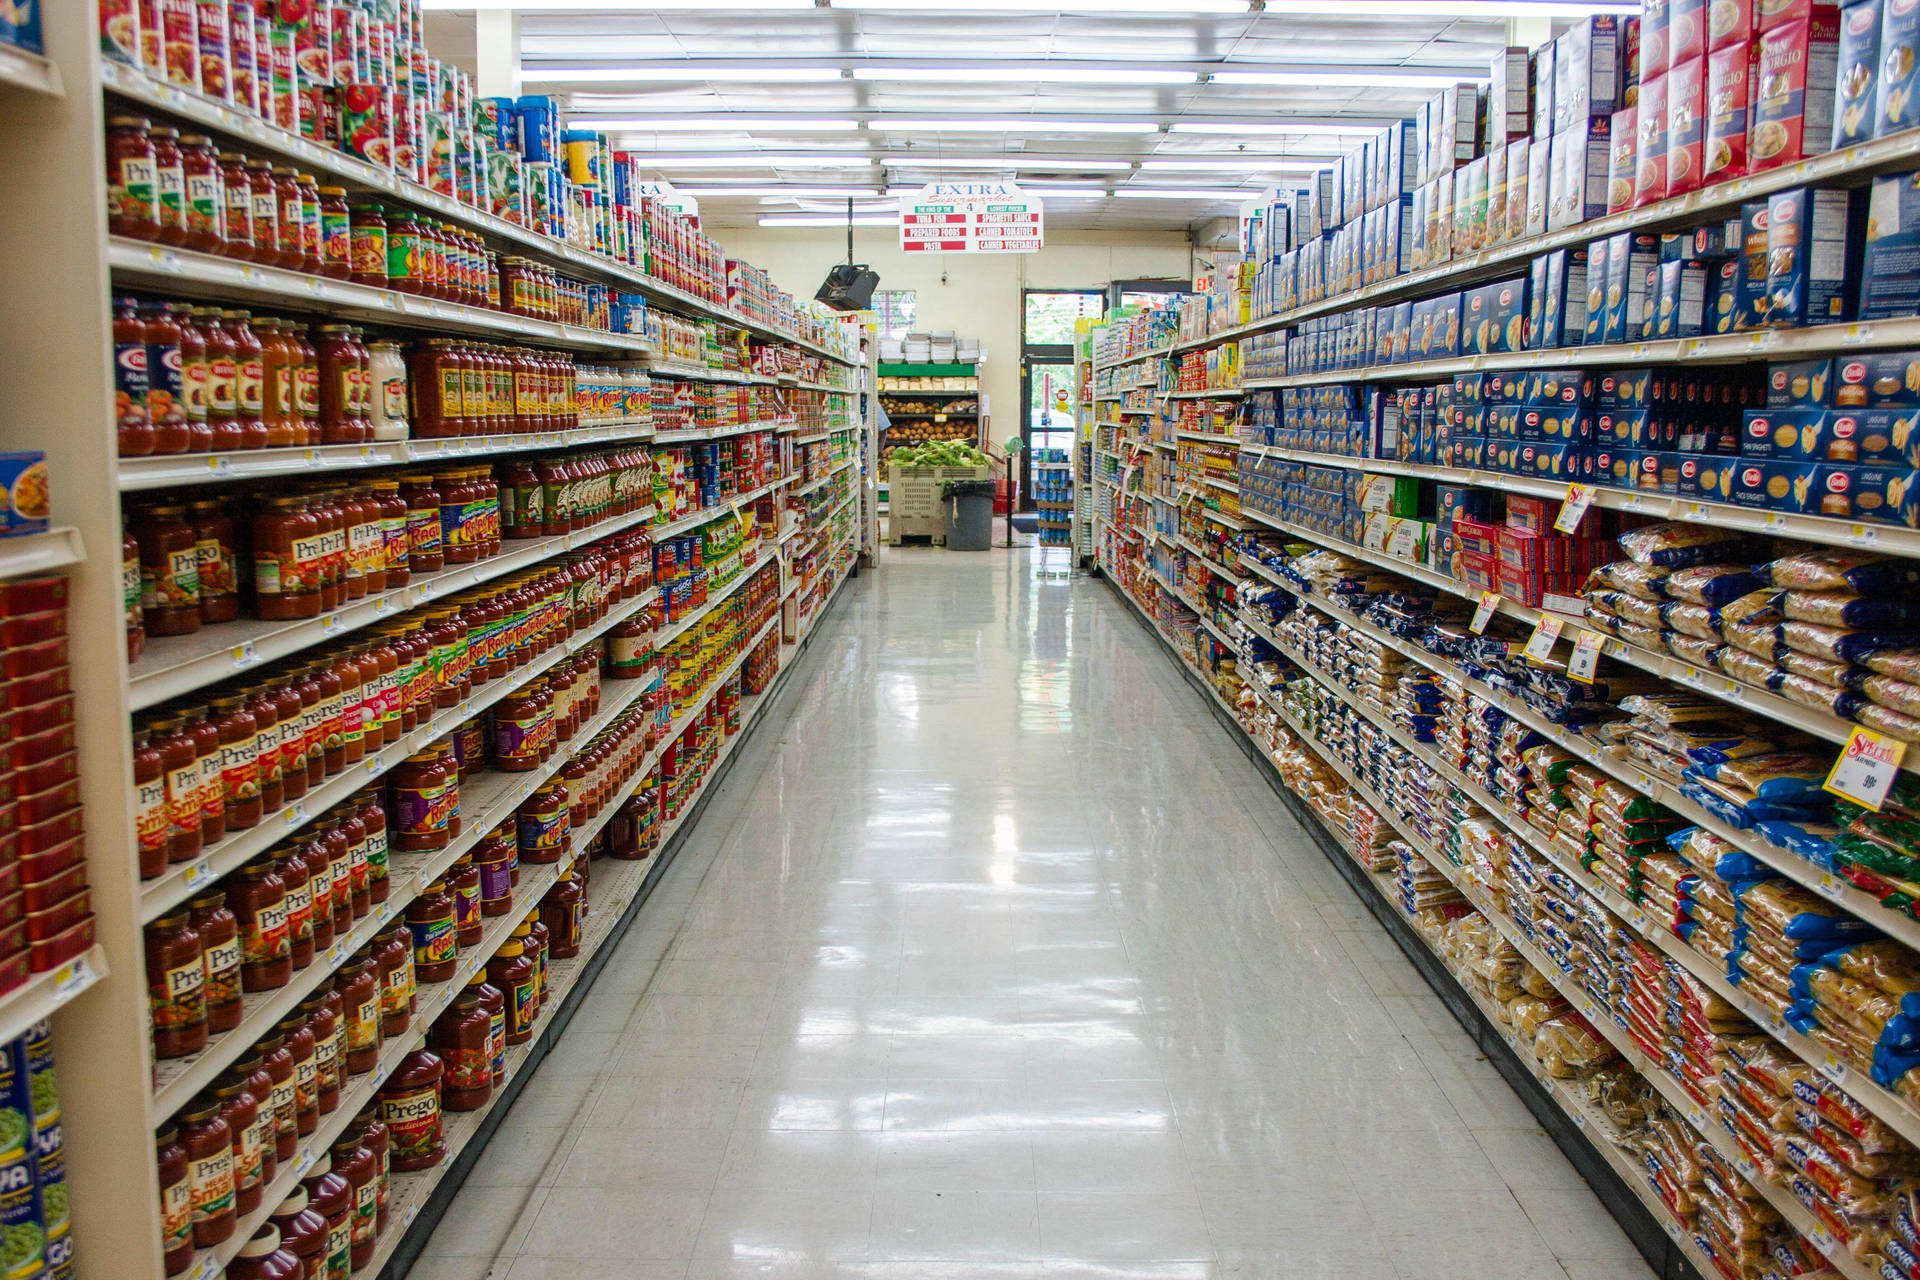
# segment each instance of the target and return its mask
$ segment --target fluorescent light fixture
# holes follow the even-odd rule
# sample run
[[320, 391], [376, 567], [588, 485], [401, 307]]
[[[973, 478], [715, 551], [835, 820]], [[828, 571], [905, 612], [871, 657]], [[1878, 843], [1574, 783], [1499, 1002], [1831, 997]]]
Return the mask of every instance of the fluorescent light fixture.
[[1104, 197], [1108, 194], [1108, 189], [1103, 185], [1080, 184], [1050, 184], [1042, 182], [1021, 182], [1016, 184], [1024, 191], [1052, 198]]
[[[831, 227], [840, 228], [848, 225], [848, 220], [844, 215], [836, 216], [805, 214], [777, 214], [760, 216], [757, 220], [759, 227]], [[889, 215], [855, 215], [851, 221], [853, 226], [898, 226], [898, 213]]]
[[1124, 161], [1046, 159], [1032, 159], [1016, 154], [981, 157], [944, 156], [929, 154], [881, 156], [877, 161], [887, 168], [920, 168], [970, 170], [1004, 170], [1126, 173], [1132, 171], [1133, 163]]
[[992, 119], [909, 119], [884, 117], [870, 121], [870, 129], [889, 133], [918, 132], [1029, 133], [1051, 132], [1068, 133], [1147, 134], [1158, 133], [1161, 126], [1151, 121], [1098, 121], [1028, 117]]
[[1142, 160], [1139, 165], [1142, 171], [1178, 171], [1195, 172], [1252, 173], [1290, 171], [1313, 172], [1330, 166], [1323, 162], [1274, 158], [1258, 159], [1196, 157], [1192, 158], [1151, 158]]
[[1155, 85], [1195, 84], [1200, 74], [1190, 70], [1116, 69], [1081, 69], [1049, 64], [997, 67], [925, 66], [879, 64], [855, 67], [852, 73], [856, 81], [939, 83], [1008, 83], [1042, 85], [1052, 84]]
[[872, 158], [863, 154], [822, 152], [803, 153], [743, 152], [729, 155], [691, 155], [659, 154], [636, 157], [636, 163], [644, 169], [810, 168], [865, 168], [875, 163]]
[[1487, 75], [1383, 71], [1375, 72], [1346, 72], [1316, 69], [1257, 71], [1223, 70], [1211, 74], [1210, 83], [1217, 85], [1257, 85], [1311, 87], [1382, 87], [1408, 89], [1439, 88], [1455, 84], [1487, 80]]
[[1358, 124], [1349, 125], [1315, 122], [1294, 124], [1261, 122], [1175, 122], [1169, 125], [1169, 132], [1175, 134], [1233, 136], [1318, 136], [1359, 138], [1377, 133], [1387, 126]]
[[1640, 5], [1622, 0], [1367, 0], [1361, 5], [1352, 0], [1268, 0], [1263, 11], [1269, 14], [1334, 15], [1377, 17], [1426, 17], [1444, 20], [1463, 18], [1543, 17], [1569, 19], [1598, 13], [1638, 14]]
[[1261, 192], [1251, 188], [1188, 188], [1124, 186], [1115, 188], [1113, 195], [1120, 198], [1139, 199], [1228, 201], [1245, 201], [1257, 197]]
[[613, 10], [639, 12], [690, 11], [792, 10], [817, 8], [813, 0], [668, 0], [664, 3], [642, 5], [632, 0], [423, 0], [423, 9], [448, 11], [509, 10], [532, 12], [562, 10]]
[[621, 133], [686, 133], [762, 131], [773, 132], [837, 132], [858, 131], [861, 122], [848, 119], [819, 119], [770, 116], [679, 118], [634, 116], [630, 117], [569, 117], [567, 127]]
[[610, 83], [683, 82], [793, 83], [839, 81], [843, 75], [837, 68], [814, 66], [781, 66], [749, 67], [732, 64], [716, 67], [701, 67], [696, 60], [675, 65], [650, 64], [644, 67], [595, 66], [549, 67], [536, 63], [522, 66], [522, 81], [528, 83]]
[[679, 193], [696, 198], [723, 198], [728, 197], [751, 198], [872, 198], [882, 193], [874, 186], [764, 186], [692, 186], [675, 188]]
[[1104, 15], [1119, 13], [1147, 14], [1172, 18], [1200, 15], [1245, 15], [1250, 8], [1248, 0], [1088, 0], [1052, 5], [1036, 4], [1031, 0], [831, 0], [831, 8], [845, 10], [887, 10], [907, 12], [935, 11], [943, 14], [975, 12], [1026, 12], [1042, 14], [1085, 13]]

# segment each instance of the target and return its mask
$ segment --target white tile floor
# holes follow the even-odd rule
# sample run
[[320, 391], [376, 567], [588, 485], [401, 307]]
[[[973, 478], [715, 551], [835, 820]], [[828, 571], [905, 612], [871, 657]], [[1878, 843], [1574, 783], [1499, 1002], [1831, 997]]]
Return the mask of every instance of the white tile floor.
[[1103, 583], [1039, 574], [1039, 551], [893, 552], [851, 584], [782, 701], [787, 722], [763, 726], [434, 1236], [412, 1280], [706, 1280], [710, 1277], [1193, 1280], [1209, 1277], [1368, 1280], [1642, 1280], [1651, 1275], [1594, 1197], [1278, 802], [1153, 640]]

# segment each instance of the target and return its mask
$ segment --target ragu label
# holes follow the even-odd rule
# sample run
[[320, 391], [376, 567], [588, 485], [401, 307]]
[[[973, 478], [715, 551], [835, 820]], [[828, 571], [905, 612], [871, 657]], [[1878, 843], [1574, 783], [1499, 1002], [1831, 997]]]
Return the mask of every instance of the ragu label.
[[446, 915], [431, 920], [410, 921], [408, 926], [413, 938], [413, 958], [416, 967], [453, 959], [457, 953], [457, 941], [454, 916], [451, 907]]

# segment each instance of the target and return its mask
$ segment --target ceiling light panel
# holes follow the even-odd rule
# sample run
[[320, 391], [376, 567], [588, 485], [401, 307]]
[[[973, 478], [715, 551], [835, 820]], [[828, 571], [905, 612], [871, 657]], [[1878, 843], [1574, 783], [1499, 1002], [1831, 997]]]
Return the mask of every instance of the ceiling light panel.
[[1253, 159], [1206, 157], [1174, 158], [1153, 157], [1140, 161], [1139, 166], [1142, 171], [1168, 171], [1246, 173], [1280, 172], [1285, 171], [1314, 172], [1330, 166], [1322, 161], [1273, 158], [1257, 158]]
[[1474, 74], [1378, 71], [1350, 72], [1315, 69], [1253, 71], [1236, 69], [1223, 69], [1212, 74], [1209, 83], [1213, 85], [1256, 85], [1317, 88], [1372, 87], [1411, 89], [1441, 88], [1453, 84], [1488, 79], [1485, 74]]
[[972, 157], [928, 155], [880, 156], [877, 161], [887, 168], [922, 168], [964, 170], [1011, 170], [1097, 173], [1101, 172], [1124, 173], [1133, 170], [1132, 162], [1115, 160], [1037, 159], [1016, 155]]
[[1362, 139], [1385, 128], [1386, 124], [1345, 124], [1321, 122], [1283, 123], [1249, 120], [1245, 121], [1172, 122], [1168, 132], [1175, 134], [1239, 137], [1294, 136], [1311, 136]]
[[1245, 201], [1257, 197], [1260, 193], [1253, 189], [1193, 188], [1163, 188], [1130, 186], [1116, 188], [1113, 194], [1118, 198], [1133, 199], [1232, 201]]
[[1150, 134], [1159, 132], [1161, 126], [1151, 121], [1080, 120], [1039, 117], [1020, 117], [1004, 119], [906, 119], [882, 117], [869, 122], [869, 128], [881, 132], [1050, 133]]
[[836, 81], [844, 78], [839, 70], [831, 67], [785, 66], [743, 67], [736, 63], [715, 67], [703, 67], [694, 61], [674, 65], [650, 64], [644, 68], [583, 66], [557, 67], [528, 64], [522, 67], [522, 81], [530, 83], [612, 83], [670, 81], [685, 83], [713, 82], [762, 83], [798, 83]]
[[[841, 228], [847, 226], [849, 220], [844, 216], [804, 214], [786, 215], [773, 214], [760, 216], [757, 220], [759, 227], [830, 227]], [[898, 215], [856, 215], [851, 220], [853, 226], [886, 227], [898, 226]]]
[[644, 133], [781, 132], [850, 132], [860, 130], [860, 122], [856, 120], [769, 116], [718, 116], [695, 118], [648, 117], [640, 116], [611, 117], [571, 116], [567, 120], [568, 127], [609, 132]]
[[709, 169], [729, 169], [868, 168], [875, 162], [869, 156], [852, 154], [760, 152], [743, 152], [726, 155], [694, 155], [658, 154], [635, 157], [635, 162], [643, 169], [678, 170]]
[[1246, 15], [1250, 8], [1248, 0], [1176, 0], [1101, 0], [1050, 6], [1037, 4], [1030, 0], [832, 0], [832, 8], [843, 10], [881, 10], [901, 12], [978, 13], [1029, 13], [1040, 15], [1079, 13], [1101, 16], [1124, 13], [1179, 19], [1196, 16]]
[[962, 66], [896, 66], [882, 63], [855, 67], [852, 74], [855, 81], [960, 84], [1008, 84], [1031, 85], [1054, 84], [1101, 84], [1123, 86], [1196, 84], [1201, 77], [1198, 73], [1186, 70], [1163, 70], [1144, 68], [1082, 69], [1045, 64], [1002, 67]]

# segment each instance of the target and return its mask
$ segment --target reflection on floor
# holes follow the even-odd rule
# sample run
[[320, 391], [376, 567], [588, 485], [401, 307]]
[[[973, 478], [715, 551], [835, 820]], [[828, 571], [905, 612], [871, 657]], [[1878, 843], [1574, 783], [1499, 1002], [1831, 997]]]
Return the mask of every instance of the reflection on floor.
[[1038, 549], [968, 554], [893, 550], [852, 583], [764, 732], [748, 745], [679, 860], [435, 1234], [413, 1280], [646, 1280], [719, 1277], [1011, 1277], [1641, 1280], [1650, 1274], [1593, 1196], [1277, 802], [1154, 641], [1101, 582], [1045, 576]]

